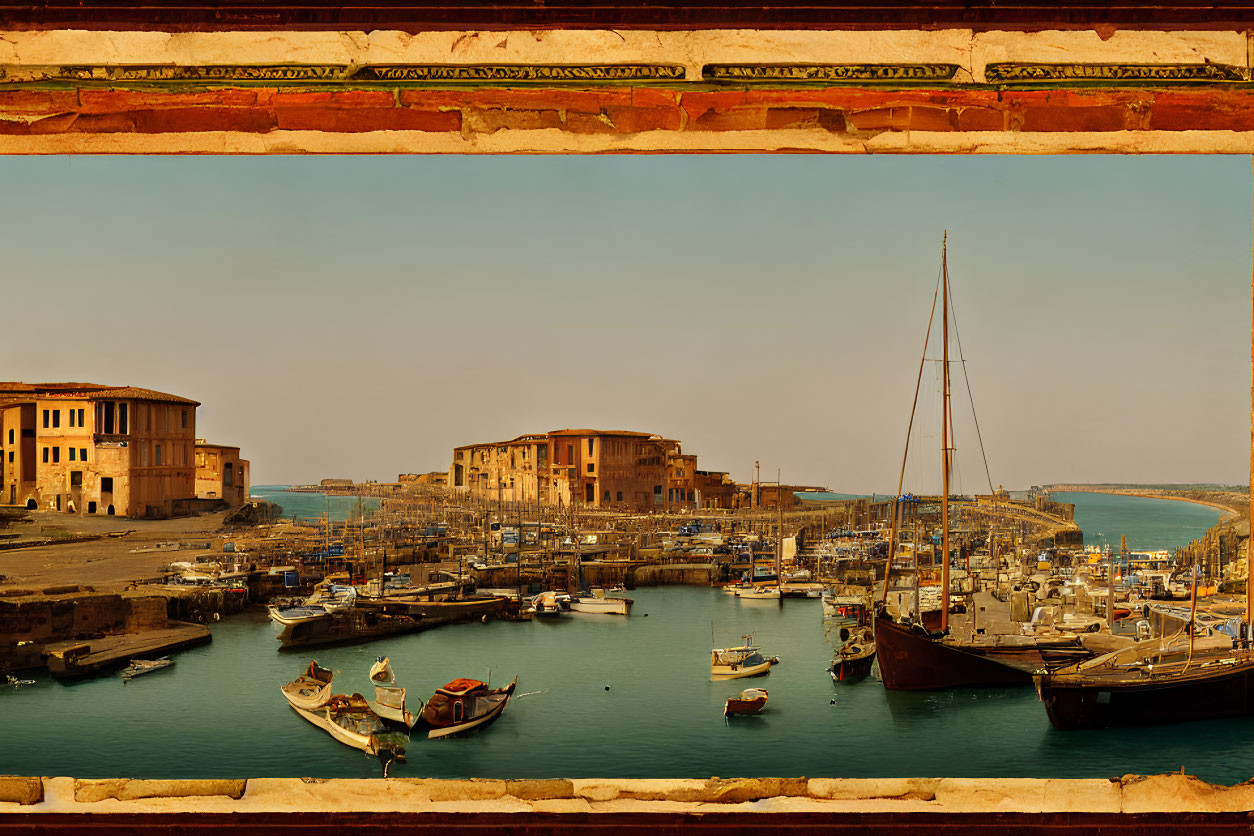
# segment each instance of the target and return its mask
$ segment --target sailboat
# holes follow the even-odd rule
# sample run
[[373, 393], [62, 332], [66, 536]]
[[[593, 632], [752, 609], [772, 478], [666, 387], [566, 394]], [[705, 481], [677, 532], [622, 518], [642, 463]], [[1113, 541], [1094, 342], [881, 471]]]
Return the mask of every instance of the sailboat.
[[[941, 456], [942, 460], [940, 630], [933, 630], [923, 624], [920, 618], [891, 617], [885, 605], [890, 587], [889, 578], [896, 547], [905, 470], [904, 456], [898, 488], [893, 505], [889, 542], [889, 561], [882, 600], [875, 616], [875, 648], [882, 680], [886, 688], [897, 690], [922, 690], [969, 686], [1027, 685], [1031, 683], [1032, 668], [1008, 665], [990, 655], [985, 647], [959, 643], [949, 635], [950, 559], [949, 515], [950, 478], [952, 465], [949, 348], [949, 278], [947, 268], [947, 233], [943, 240], [940, 291], [942, 306], [942, 389]], [[932, 325], [929, 318], [924, 357], [920, 364], [919, 377], [920, 382]], [[916, 557], [914, 580], [917, 587], [919, 576]], [[918, 400], [918, 388], [916, 384], [915, 406]], [[912, 429], [914, 416], [912, 409], [910, 424]]]

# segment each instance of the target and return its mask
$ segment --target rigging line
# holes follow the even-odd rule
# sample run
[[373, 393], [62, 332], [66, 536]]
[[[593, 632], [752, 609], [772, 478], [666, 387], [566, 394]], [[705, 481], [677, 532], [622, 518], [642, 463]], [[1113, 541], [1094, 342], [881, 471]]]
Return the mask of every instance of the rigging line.
[[938, 276], [930, 313], [916, 384], [916, 389], [910, 417], [897, 490], [893, 498], [890, 532], [882, 602], [886, 604], [899, 523], [899, 509], [902, 485], [904, 481], [909, 445], [926, 358], [927, 350], [936, 307], [936, 302], [939, 295], [943, 265], [938, 270]]
[[964, 379], [967, 388], [975, 427], [983, 461], [990, 494], [994, 493], [986, 455], [978, 422], [978, 416], [975, 411], [973, 396], [967, 371], [965, 357], [962, 349], [956, 314], [956, 307], [952, 302], [952, 291], [947, 280], [946, 285], [949, 290], [951, 303], [950, 310], [954, 325], [955, 341], [959, 351], [959, 362], [962, 367]]

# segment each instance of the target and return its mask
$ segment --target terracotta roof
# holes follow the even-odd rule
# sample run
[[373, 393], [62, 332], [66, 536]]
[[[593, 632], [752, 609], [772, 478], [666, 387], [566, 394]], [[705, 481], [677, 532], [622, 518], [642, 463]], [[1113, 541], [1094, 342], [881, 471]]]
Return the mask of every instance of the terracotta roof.
[[26, 399], [21, 396], [108, 399], [133, 399], [199, 405], [199, 402], [171, 394], [139, 387], [114, 387], [90, 383], [46, 383], [0, 382], [0, 399], [7, 401]]
[[552, 430], [548, 435], [559, 435], [564, 436], [568, 435], [591, 436], [623, 436], [645, 438], [656, 438], [656, 434], [644, 432], [620, 430], [573, 429]]

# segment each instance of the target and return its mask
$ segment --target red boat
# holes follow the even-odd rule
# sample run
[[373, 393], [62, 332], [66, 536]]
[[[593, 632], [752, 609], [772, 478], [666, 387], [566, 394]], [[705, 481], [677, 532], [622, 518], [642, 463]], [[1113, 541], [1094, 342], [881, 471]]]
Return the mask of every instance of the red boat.
[[766, 689], [755, 688], [743, 691], [739, 697], [728, 698], [725, 704], [725, 717], [736, 715], [742, 716], [755, 715], [761, 712], [767, 703], [768, 693]]

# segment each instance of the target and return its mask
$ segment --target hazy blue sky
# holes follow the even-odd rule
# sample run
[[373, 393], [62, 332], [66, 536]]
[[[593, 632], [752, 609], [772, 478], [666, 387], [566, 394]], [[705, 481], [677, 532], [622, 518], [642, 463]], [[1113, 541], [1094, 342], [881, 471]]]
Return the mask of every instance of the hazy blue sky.
[[[945, 228], [962, 341], [993, 481], [1014, 488], [1050, 481], [1245, 481], [1248, 469], [1252, 167], [1248, 157], [886, 157], [756, 155], [548, 157], [0, 158], [4, 285], [3, 380], [77, 380], [153, 387], [200, 400], [198, 434], [243, 447], [257, 484], [337, 476], [393, 480], [398, 472], [447, 469], [453, 446], [563, 427], [636, 428], [677, 438], [707, 467], [747, 479], [754, 460], [793, 483], [821, 483], [845, 491], [893, 490]], [[959, 420], [959, 488], [983, 489], [977, 447]], [[938, 485], [936, 440], [922, 437], [908, 489]]]

